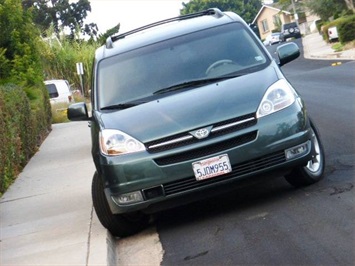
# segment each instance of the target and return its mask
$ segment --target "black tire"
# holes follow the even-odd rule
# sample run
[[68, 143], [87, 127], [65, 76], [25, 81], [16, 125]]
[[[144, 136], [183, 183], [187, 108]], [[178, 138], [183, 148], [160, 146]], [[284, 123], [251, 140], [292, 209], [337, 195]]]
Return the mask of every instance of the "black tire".
[[285, 178], [289, 183], [295, 187], [300, 187], [310, 185], [320, 181], [323, 177], [325, 166], [325, 158], [323, 146], [321, 142], [320, 136], [318, 131], [314, 124], [313, 124], [311, 120], [312, 140], [312, 158], [306, 166], [299, 167], [294, 169], [290, 174], [285, 176]]
[[112, 214], [105, 195], [104, 190], [103, 182], [101, 177], [95, 172], [92, 183], [92, 193], [93, 205], [99, 220], [104, 227], [108, 229], [113, 236], [120, 237], [124, 237], [132, 235], [140, 231], [145, 228], [148, 224], [149, 220], [149, 216], [139, 212], [126, 214]]

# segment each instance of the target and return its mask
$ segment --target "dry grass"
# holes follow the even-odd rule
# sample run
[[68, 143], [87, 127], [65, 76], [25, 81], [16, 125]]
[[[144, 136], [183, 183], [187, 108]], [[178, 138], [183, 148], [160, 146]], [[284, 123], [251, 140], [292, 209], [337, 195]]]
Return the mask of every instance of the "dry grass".
[[347, 50], [355, 48], [355, 40], [354, 40], [350, 42], [349, 42], [344, 45], [344, 50]]
[[51, 108], [52, 114], [52, 124], [59, 123], [69, 122], [68, 118], [67, 117], [67, 109], [69, 105], [65, 103], [55, 103], [57, 104], [52, 104]]

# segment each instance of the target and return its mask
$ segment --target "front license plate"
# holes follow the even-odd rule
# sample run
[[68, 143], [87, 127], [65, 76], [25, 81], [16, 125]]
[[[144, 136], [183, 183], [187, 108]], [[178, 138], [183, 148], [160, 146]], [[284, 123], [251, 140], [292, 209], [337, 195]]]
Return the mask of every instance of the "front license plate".
[[218, 156], [192, 163], [193, 170], [196, 178], [196, 180], [202, 180], [206, 179], [225, 174], [231, 172], [232, 169], [230, 163], [229, 158], [227, 154], [223, 154], [223, 155]]

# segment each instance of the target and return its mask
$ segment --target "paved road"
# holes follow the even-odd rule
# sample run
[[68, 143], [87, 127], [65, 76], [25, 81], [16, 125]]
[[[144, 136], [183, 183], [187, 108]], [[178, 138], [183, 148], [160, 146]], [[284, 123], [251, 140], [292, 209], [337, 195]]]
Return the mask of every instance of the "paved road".
[[[157, 222], [144, 232], [131, 238], [118, 240], [119, 261], [123, 266], [125, 262], [136, 263], [149, 262], [149, 258], [153, 258], [157, 261], [161, 260], [161, 265], [248, 265], [252, 264], [263, 265], [354, 265], [355, 258], [354, 199], [354, 150], [355, 125], [354, 120], [355, 110], [354, 99], [355, 61], [345, 62], [335, 67], [331, 65], [334, 61], [305, 60], [301, 57], [283, 68], [290, 81], [302, 94], [309, 108], [309, 112], [316, 122], [322, 135], [327, 157], [327, 165], [325, 179], [314, 185], [301, 189], [294, 189], [281, 177], [275, 176], [274, 180], [259, 180], [255, 183], [249, 184], [231, 193], [172, 210], [159, 213]], [[143, 252], [140, 243], [148, 241]], [[135, 257], [131, 254], [140, 254]]]

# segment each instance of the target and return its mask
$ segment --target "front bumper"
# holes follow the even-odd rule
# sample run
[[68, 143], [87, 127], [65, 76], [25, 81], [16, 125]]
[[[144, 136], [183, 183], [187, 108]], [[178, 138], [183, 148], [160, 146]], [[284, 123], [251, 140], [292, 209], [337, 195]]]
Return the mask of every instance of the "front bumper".
[[[310, 126], [304, 109], [297, 100], [293, 105], [271, 115], [260, 118], [254, 125], [226, 135], [165, 151], [154, 153], [143, 152], [115, 157], [108, 157], [100, 156], [100, 166], [98, 170], [105, 183], [105, 193], [111, 209], [112, 213], [121, 213], [137, 211], [150, 212], [171, 207], [198, 199], [205, 197], [212, 194], [206, 192], [218, 187], [219, 193], [229, 188], [230, 184], [247, 177], [277, 171], [287, 172], [298, 166], [304, 166], [311, 159], [311, 140]], [[200, 181], [196, 181], [191, 163], [221, 154], [228, 154], [232, 168], [231, 173]], [[303, 144], [307, 148], [293, 158], [287, 159], [285, 151]], [[141, 195], [137, 202], [132, 201], [120, 202], [122, 195], [131, 195], [131, 193], [137, 193]], [[224, 145], [232, 139], [240, 139], [240, 136], [247, 136], [246, 141], [230, 145]]]

